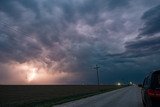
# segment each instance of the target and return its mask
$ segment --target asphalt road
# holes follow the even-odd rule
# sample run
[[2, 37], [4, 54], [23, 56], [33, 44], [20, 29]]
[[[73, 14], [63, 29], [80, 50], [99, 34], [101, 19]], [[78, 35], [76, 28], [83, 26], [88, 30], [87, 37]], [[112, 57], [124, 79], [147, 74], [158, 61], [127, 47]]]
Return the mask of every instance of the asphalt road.
[[116, 90], [109, 92], [94, 96], [86, 98], [80, 100], [74, 101], [59, 105], [53, 107], [143, 107], [142, 100], [141, 102], [141, 97], [140, 88], [136, 86], [131, 86], [129, 87], [128, 87]]

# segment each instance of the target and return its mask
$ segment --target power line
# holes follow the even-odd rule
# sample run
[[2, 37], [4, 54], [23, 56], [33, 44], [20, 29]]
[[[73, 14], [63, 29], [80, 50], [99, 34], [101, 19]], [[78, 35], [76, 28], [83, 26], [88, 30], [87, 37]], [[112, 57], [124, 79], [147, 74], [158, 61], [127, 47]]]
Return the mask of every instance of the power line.
[[1, 27], [4, 29], [0, 29], [2, 31], [6, 31], [5, 28], [10, 31], [18, 34], [22, 36], [24, 36], [28, 38], [32, 39], [34, 38], [29, 35], [31, 34], [27, 32], [22, 29], [20, 30], [18, 30], [14, 28], [10, 25], [9, 26], [9, 22], [8, 24], [6, 20], [2, 20], [1, 22], [0, 20], [0, 24], [4, 27]]

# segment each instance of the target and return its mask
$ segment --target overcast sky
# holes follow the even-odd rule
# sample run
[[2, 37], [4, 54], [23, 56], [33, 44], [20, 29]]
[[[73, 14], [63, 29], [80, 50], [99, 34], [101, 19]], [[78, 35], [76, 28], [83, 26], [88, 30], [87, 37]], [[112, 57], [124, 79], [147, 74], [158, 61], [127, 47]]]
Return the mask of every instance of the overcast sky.
[[0, 84], [96, 84], [96, 72], [93, 68], [97, 63], [100, 67], [100, 80], [102, 84], [107, 84], [119, 82], [127, 82], [132, 81], [136, 83], [141, 82], [147, 73], [160, 68], [160, 0], [0, 0]]

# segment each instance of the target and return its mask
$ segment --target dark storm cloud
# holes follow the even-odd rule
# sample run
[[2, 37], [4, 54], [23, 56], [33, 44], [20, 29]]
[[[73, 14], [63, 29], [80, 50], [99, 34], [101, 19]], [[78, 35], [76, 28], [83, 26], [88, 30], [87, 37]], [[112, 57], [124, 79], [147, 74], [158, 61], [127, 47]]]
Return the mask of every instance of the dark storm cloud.
[[[103, 0], [99, 1], [95, 0], [86, 0], [79, 1], [73, 0], [68, 2], [67, 0], [62, 0], [58, 2], [54, 0], [52, 1], [45, 1], [43, 5], [48, 11], [48, 12], [52, 13], [53, 11], [53, 6], [56, 6], [62, 8], [63, 12], [64, 12], [64, 16], [65, 20], [66, 20], [70, 22], [74, 22], [78, 19], [77, 18], [85, 19], [87, 23], [92, 25], [100, 21], [98, 18], [101, 12], [107, 12], [109, 8], [111, 10], [118, 8], [122, 8], [125, 7], [129, 5], [129, 2], [126, 0]], [[76, 16], [77, 15], [79, 16]]]
[[144, 26], [141, 30], [142, 33], [140, 35], [152, 36], [153, 35], [160, 32], [160, 10], [159, 12], [160, 8], [160, 5], [157, 6], [152, 8], [147, 11], [143, 14], [142, 19], [143, 20], [145, 21]]
[[[25, 63], [27, 61], [35, 59], [40, 57], [40, 53], [42, 52], [40, 45], [34, 42], [33, 41], [33, 37], [30, 37], [30, 36], [29, 32], [28, 34], [22, 31], [19, 31], [11, 27], [9, 27], [10, 25], [6, 23], [2, 23], [2, 25], [4, 24], [0, 30], [1, 31], [0, 38], [0, 44], [1, 42], [0, 49], [0, 58], [1, 58], [0, 62], [6, 63], [14, 61], [21, 63]], [[20, 28], [20, 25], [16, 25], [14, 26], [19, 26]], [[23, 27], [22, 25], [21, 27]]]
[[[142, 16], [142, 20], [144, 21], [144, 27], [140, 29], [140, 33], [137, 38], [136, 37], [134, 41], [126, 42], [126, 46], [125, 46], [127, 50], [125, 53], [127, 57], [140, 57], [149, 56], [155, 54], [157, 54], [158, 55], [160, 51], [159, 46], [160, 48], [160, 35], [159, 37], [160, 28], [159, 30], [160, 26], [159, 20], [160, 18], [160, 10], [159, 12], [160, 6], [158, 6], [160, 5], [156, 6], [152, 8], [151, 8], [144, 12]], [[144, 38], [138, 38], [140, 37], [146, 37]]]
[[108, 5], [109, 9], [115, 9], [121, 7], [125, 7], [129, 5], [129, 0], [108, 0], [107, 3], [108, 1]]
[[21, 17], [21, 10], [20, 10], [16, 7], [14, 3], [16, 3], [12, 0], [7, 0], [9, 1], [3, 0], [1, 0], [0, 3], [0, 10], [4, 12], [11, 17], [16, 18], [14, 19]]
[[[41, 12], [42, 17], [39, 19], [33, 20], [33, 23], [31, 20], [31, 26], [29, 26], [23, 25], [23, 21], [22, 23], [21, 20], [16, 22], [8, 23], [2, 21], [3, 26], [1, 28], [1, 56], [3, 60], [0, 61], [6, 62], [12, 60], [14, 60], [20, 62], [25, 62], [25, 61], [39, 57], [39, 54], [41, 54], [42, 47], [45, 47], [48, 50], [50, 50], [50, 54], [47, 57], [51, 58], [51, 60], [59, 61], [66, 57], [66, 59], [70, 60], [71, 53], [65, 52], [68, 50], [62, 49], [63, 47], [61, 43], [66, 36], [62, 33], [66, 30], [65, 27], [69, 26], [66, 24], [70, 23], [70, 20], [74, 20], [74, 15], [75, 13], [68, 2], [68, 4], [63, 3], [60, 2], [61, 6], [57, 5], [60, 10], [61, 8], [64, 15], [58, 19], [54, 19], [54, 17], [56, 18], [59, 11], [53, 10], [53, 13], [48, 13], [52, 15], [48, 18], [47, 16], [43, 16], [46, 13], [42, 11]], [[24, 8], [33, 10], [35, 14], [39, 13], [38, 7], [36, 6], [34, 1], [15, 1], [18, 2], [24, 6]], [[81, 38], [77, 36], [78, 37], [73, 37], [78, 34], [75, 32], [69, 34], [65, 34], [72, 40], [70, 41], [79, 42]], [[14, 11], [11, 12], [4, 9], [0, 10], [10, 16], [15, 17], [16, 16], [11, 15], [17, 13]], [[16, 7], [15, 5], [12, 7], [5, 7], [7, 8], [15, 10], [18, 8], [18, 4]], [[20, 31], [18, 31], [13, 28], [11, 28], [15, 26], [18, 26]], [[23, 16], [23, 12], [18, 12], [19, 15], [17, 16], [16, 17], [20, 16]], [[6, 3], [10, 4], [13, 2], [5, 2], [4, 0], [4, 4]], [[74, 52], [74, 47], [71, 47], [73, 48], [69, 50]], [[63, 36], [62, 38], [60, 33], [61, 33], [63, 34], [64, 38]], [[62, 39], [61, 41], [59, 40], [60, 36]], [[36, 44], [35, 41], [31, 39], [36, 39]], [[69, 54], [67, 57], [65, 53]], [[52, 4], [50, 8], [54, 8], [52, 6]], [[32, 33], [36, 33], [33, 36]], [[76, 53], [74, 54], [73, 52], [73, 55], [77, 55]], [[41, 44], [43, 46], [41, 47], [40, 46]], [[71, 37], [69, 36], [72, 35]], [[82, 40], [83, 42], [83, 37]], [[76, 47], [76, 42], [75, 45]], [[79, 64], [82, 62], [78, 63]]]
[[[158, 64], [160, 57], [160, 51], [159, 47], [160, 47], [159, 25], [160, 14], [159, 13], [159, 5], [157, 6], [153, 6], [155, 7], [151, 8], [144, 12], [142, 18], [141, 18], [144, 23], [144, 27], [139, 30], [140, 31], [137, 37], [131, 41], [125, 42], [125, 52], [116, 54], [109, 54], [105, 56], [107, 57], [103, 59], [102, 57], [101, 61], [105, 60], [105, 63], [108, 62], [111, 69], [114, 70], [113, 68], [117, 68], [121, 69], [121, 71], [125, 70], [123, 71], [129, 70], [130, 72], [128, 73], [132, 73], [134, 72], [136, 73], [131, 75], [142, 75], [145, 71], [145, 75], [148, 72], [158, 69], [160, 65]], [[132, 81], [133, 77], [131, 77], [127, 74], [124, 74], [128, 72], [124, 72], [123, 75], [126, 75], [126, 77], [121, 76], [121, 74], [117, 74], [122, 78], [128, 79], [128, 76]], [[123, 66], [123, 68], [122, 68], [118, 66]], [[141, 37], [146, 37], [144, 38], [139, 38]], [[144, 65], [148, 65], [146, 66], [144, 68]], [[139, 71], [139, 74], [135, 74], [138, 73]], [[132, 70], [133, 67], [133, 72]]]
[[34, 0], [19, 0], [18, 2], [20, 3], [25, 7], [32, 10], [35, 14], [36, 12], [36, 17], [38, 18], [42, 16], [40, 16], [40, 12], [37, 2]]
[[[33, 60], [37, 60], [45, 63], [48, 68], [53, 68], [58, 71], [67, 72], [77, 72], [85, 75], [87, 82], [95, 79], [89, 76], [90, 75], [94, 76], [93, 67], [97, 64], [101, 65], [101, 71], [104, 71], [103, 79], [109, 81], [118, 81], [118, 79], [123, 78], [131, 73], [134, 75], [142, 74], [134, 71], [135, 70], [143, 72], [144, 68], [139, 67], [137, 63], [145, 61], [142, 57], [147, 57], [151, 55], [159, 54], [159, 37], [143, 39], [135, 38], [138, 34], [143, 35], [152, 35], [158, 33], [159, 28], [158, 22], [159, 18], [159, 6], [149, 9], [145, 14], [144, 11], [151, 7], [147, 2], [147, 7], [141, 2], [134, 2], [127, 0], [58, 0], [7, 0], [1, 0], [0, 3], [0, 58], [0, 62], [8, 64], [13, 61], [20, 63], [24, 63]], [[7, 74], [1, 72], [2, 76], [8, 76], [10, 71], [7, 69]], [[144, 20], [144, 27], [138, 32], [140, 27]], [[112, 78], [105, 78], [105, 74], [109, 74]], [[122, 76], [120, 78], [111, 76], [113, 74]], [[143, 13], [142, 20], [138, 17]], [[148, 65], [149, 65], [148, 59], [145, 59]], [[150, 69], [155, 67], [151, 65]], [[141, 60], [137, 60], [139, 56]], [[155, 62], [158, 62], [158, 57]], [[143, 5], [145, 9], [142, 9]]]
[[143, 40], [139, 40], [132, 42], [130, 42], [126, 44], [127, 52], [128, 56], [131, 57], [140, 57], [149, 56], [153, 54], [159, 54], [160, 51], [159, 46], [160, 48], [160, 44], [159, 40], [160, 42], [160, 37], [154, 37], [156, 38], [151, 38], [147, 39], [149, 38]]

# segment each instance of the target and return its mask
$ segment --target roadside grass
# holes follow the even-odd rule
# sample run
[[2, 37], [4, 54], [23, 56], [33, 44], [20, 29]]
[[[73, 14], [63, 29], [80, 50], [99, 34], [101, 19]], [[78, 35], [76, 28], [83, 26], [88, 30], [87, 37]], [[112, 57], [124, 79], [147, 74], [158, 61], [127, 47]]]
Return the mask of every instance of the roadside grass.
[[80, 99], [95, 95], [114, 90], [125, 87], [125, 86], [107, 85], [103, 85], [99, 86], [95, 85], [61, 85], [39, 86], [38, 85], [32, 86], [27, 86], [23, 85], [21, 86], [0, 86], [0, 107], [52, 107], [52, 106]]

